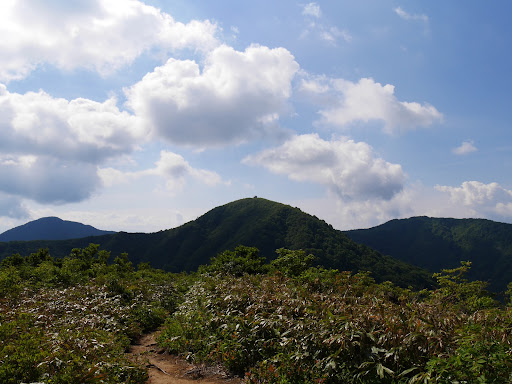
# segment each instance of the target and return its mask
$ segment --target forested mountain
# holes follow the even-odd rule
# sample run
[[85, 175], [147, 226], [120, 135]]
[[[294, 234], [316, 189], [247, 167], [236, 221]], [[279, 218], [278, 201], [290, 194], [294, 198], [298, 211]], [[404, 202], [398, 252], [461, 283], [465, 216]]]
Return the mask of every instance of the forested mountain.
[[301, 249], [316, 256], [318, 265], [356, 272], [368, 270], [378, 281], [389, 280], [401, 285], [428, 286], [431, 282], [430, 275], [421, 269], [383, 255], [364, 245], [357, 244], [340, 231], [336, 230], [330, 225], [293, 207], [260, 198], [246, 198], [215, 208], [197, 219], [177, 228], [149, 234], [123, 232], [104, 236], [61, 241], [41, 241], [0, 243], [0, 258], [16, 253], [24, 255], [35, 252], [40, 248], [49, 248], [51, 254], [56, 257], [68, 255], [72, 248], [84, 248], [90, 243], [100, 244], [102, 249], [112, 251], [113, 257], [126, 251], [133, 262], [149, 262], [152, 266], [174, 272], [195, 270], [200, 265], [207, 264], [211, 257], [225, 250], [232, 249], [239, 245], [257, 247], [268, 260], [276, 257], [275, 250], [279, 248]]
[[59, 240], [72, 239], [90, 236], [97, 236], [116, 233], [112, 231], [106, 231], [97, 229], [89, 225], [85, 225], [77, 222], [67, 221], [61, 219], [57, 217], [46, 217], [38, 219], [17, 227], [11, 229], [0, 234], [0, 242], [17, 241], [44, 240]]
[[461, 261], [472, 261], [472, 266], [469, 277], [478, 280], [488, 281], [490, 289], [494, 291], [505, 291], [508, 283], [512, 281], [512, 224], [501, 223], [483, 219], [465, 219], [414, 217], [407, 219], [393, 220], [379, 226], [368, 229], [355, 230], [345, 232], [352, 240], [369, 246], [382, 253], [429, 270], [435, 273], [443, 268], [451, 268], [459, 266]]

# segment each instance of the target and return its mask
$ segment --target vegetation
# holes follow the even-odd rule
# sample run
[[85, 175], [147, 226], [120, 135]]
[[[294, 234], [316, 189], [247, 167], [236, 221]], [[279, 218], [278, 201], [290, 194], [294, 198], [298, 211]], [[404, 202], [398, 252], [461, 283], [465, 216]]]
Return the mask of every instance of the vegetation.
[[504, 292], [512, 274], [512, 224], [500, 223], [482, 219], [463, 219], [415, 217], [410, 219], [394, 220], [373, 228], [345, 232], [351, 239], [359, 243], [365, 244], [382, 253], [411, 264], [427, 269], [433, 273], [445, 268], [455, 268], [463, 261], [470, 260], [473, 265], [468, 275], [471, 279], [489, 281], [489, 289], [494, 292]]
[[304, 267], [304, 252], [280, 250], [278, 259], [270, 265], [268, 274], [231, 274], [218, 267], [201, 276], [189, 290], [178, 310], [167, 321], [159, 341], [173, 353], [180, 353], [195, 361], [221, 362], [233, 372], [244, 376], [249, 383], [509, 383], [512, 379], [512, 310], [501, 306], [485, 291], [485, 283], [468, 281], [463, 277], [470, 267], [469, 263], [435, 275], [440, 286], [435, 290], [414, 291], [396, 286], [388, 282], [377, 284], [368, 273], [353, 273]]
[[175, 308], [181, 295], [178, 287], [186, 283], [187, 276], [171, 275], [151, 268], [147, 265], [139, 265], [136, 270], [126, 256], [116, 258], [111, 265], [106, 265], [110, 253], [99, 249], [98, 245], [92, 244], [83, 249], [75, 249], [65, 259], [53, 259], [45, 248], [26, 257], [14, 255], [3, 260], [0, 265], [0, 382], [5, 384], [38, 381], [51, 384], [67, 383], [143, 383], [148, 378], [145, 368], [134, 364], [125, 357], [125, 351], [133, 339], [142, 333], [157, 328]]
[[113, 256], [118, 256], [123, 252], [129, 252], [132, 263], [149, 262], [154, 268], [161, 268], [171, 272], [196, 271], [199, 266], [207, 264], [212, 256], [234, 248], [241, 244], [259, 249], [259, 255], [270, 261], [277, 257], [275, 250], [281, 248], [296, 250], [302, 249], [307, 254], [313, 254], [316, 258], [315, 263], [324, 267], [356, 272], [370, 270], [374, 278], [380, 282], [388, 280], [405, 287], [412, 286], [416, 288], [432, 287], [433, 282], [429, 273], [419, 268], [381, 254], [366, 246], [355, 243], [344, 234], [318, 218], [307, 214], [297, 208], [260, 198], [249, 198], [236, 201], [216, 208], [195, 220], [177, 228], [150, 234], [134, 233], [120, 233], [98, 237], [56, 241], [41, 241], [0, 243], [0, 259], [14, 253], [27, 254], [36, 252], [41, 248], [48, 248], [55, 258], [67, 256], [72, 248], [85, 248], [90, 242], [99, 243], [111, 251]]
[[468, 280], [466, 276], [471, 269], [469, 261], [435, 274], [436, 288], [418, 290], [398, 286], [388, 281], [378, 283], [369, 272], [351, 272], [315, 267], [315, 256], [304, 251], [279, 248], [272, 262], [267, 262], [255, 247], [241, 246], [219, 253], [195, 274], [171, 274], [142, 263], [135, 267], [125, 253], [110, 262], [110, 253], [91, 243], [86, 248], [74, 249], [64, 258], [54, 259], [46, 248], [26, 256], [12, 255], [0, 262], [0, 382], [9, 384], [25, 382], [66, 383], [144, 383], [147, 378], [146, 368], [129, 360], [125, 353], [131, 341], [143, 333], [161, 327], [159, 343], [171, 353], [181, 355], [194, 362], [221, 364], [231, 373], [244, 377], [246, 383], [304, 384], [309, 383], [508, 383], [512, 381], [512, 306], [494, 300], [487, 290], [486, 282]]

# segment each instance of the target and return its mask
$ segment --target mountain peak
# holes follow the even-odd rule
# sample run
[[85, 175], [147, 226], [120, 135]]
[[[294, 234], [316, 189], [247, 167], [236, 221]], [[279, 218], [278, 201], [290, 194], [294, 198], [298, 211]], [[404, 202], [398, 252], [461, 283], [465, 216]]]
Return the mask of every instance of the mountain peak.
[[0, 234], [0, 242], [19, 241], [44, 240], [64, 240], [76, 238], [81, 238], [91, 236], [95, 236], [116, 233], [111, 231], [105, 231], [97, 229], [89, 225], [85, 225], [77, 222], [63, 220], [54, 216], [43, 217], [11, 229]]

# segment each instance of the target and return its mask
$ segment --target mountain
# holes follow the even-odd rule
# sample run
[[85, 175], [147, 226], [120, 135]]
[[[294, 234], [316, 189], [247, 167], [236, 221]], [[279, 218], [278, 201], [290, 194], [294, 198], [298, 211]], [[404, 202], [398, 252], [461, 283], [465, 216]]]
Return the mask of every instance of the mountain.
[[470, 278], [489, 282], [489, 289], [496, 292], [505, 291], [508, 283], [512, 281], [512, 224], [501, 223], [483, 219], [462, 219], [444, 218], [414, 217], [407, 219], [393, 220], [373, 228], [348, 231], [344, 233], [356, 242], [364, 244], [382, 253], [403, 261], [419, 266], [433, 272], [437, 272], [444, 268], [451, 268], [459, 266], [461, 261], [472, 261], [472, 266], [469, 276]]
[[77, 222], [67, 221], [61, 219], [57, 217], [45, 217], [14, 228], [0, 234], [0, 242], [19, 241], [42, 240], [60, 240], [87, 237], [88, 236], [97, 236], [114, 233], [116, 232], [99, 230], [89, 225], [85, 225]]
[[369, 270], [378, 281], [389, 280], [401, 285], [420, 287], [429, 286], [432, 282], [428, 273], [421, 269], [385, 256], [366, 246], [357, 244], [340, 231], [314, 216], [308, 215], [297, 208], [260, 198], [246, 198], [215, 208], [197, 219], [176, 228], [149, 234], [122, 232], [105, 236], [59, 241], [41, 241], [0, 243], [0, 258], [15, 253], [26, 255], [41, 248], [49, 248], [51, 254], [56, 257], [67, 256], [72, 248], [82, 248], [91, 243], [100, 244], [102, 249], [112, 251], [112, 257], [126, 251], [134, 263], [149, 262], [152, 266], [174, 272], [196, 270], [199, 265], [207, 264], [212, 257], [223, 251], [241, 245], [257, 247], [268, 260], [276, 257], [275, 250], [279, 248], [302, 249], [317, 256], [319, 265], [355, 272]]

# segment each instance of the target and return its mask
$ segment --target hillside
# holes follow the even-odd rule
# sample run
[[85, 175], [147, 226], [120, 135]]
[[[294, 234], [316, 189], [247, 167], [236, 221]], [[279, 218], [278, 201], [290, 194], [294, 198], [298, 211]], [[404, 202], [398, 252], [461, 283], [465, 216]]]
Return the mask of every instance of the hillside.
[[45, 217], [11, 229], [0, 234], [0, 242], [19, 241], [44, 240], [60, 240], [71, 239], [94, 236], [116, 233], [112, 231], [105, 231], [97, 229], [92, 226], [70, 221], [66, 221], [56, 217]]
[[465, 219], [414, 217], [407, 219], [393, 220], [374, 228], [349, 231], [345, 232], [352, 240], [369, 246], [382, 253], [429, 270], [435, 273], [443, 268], [451, 268], [459, 266], [461, 261], [471, 261], [473, 265], [469, 276], [474, 279], [490, 282], [489, 288], [494, 291], [505, 291], [508, 283], [512, 281], [512, 224], [501, 223], [483, 219]]
[[14, 253], [27, 254], [43, 247], [48, 248], [53, 256], [60, 257], [67, 255], [72, 248], [82, 248], [91, 242], [100, 244], [103, 249], [110, 250], [114, 256], [126, 251], [133, 262], [149, 262], [152, 266], [174, 272], [196, 270], [199, 265], [207, 264], [212, 256], [241, 244], [258, 248], [268, 260], [276, 257], [275, 250], [279, 248], [302, 249], [317, 256], [319, 265], [343, 270], [358, 271], [369, 270], [378, 281], [389, 280], [401, 285], [428, 286], [431, 282], [429, 274], [422, 270], [379, 253], [366, 246], [357, 244], [340, 231], [334, 229], [327, 223], [290, 206], [259, 198], [250, 198], [240, 200], [215, 208], [197, 219], [177, 228], [150, 234], [132, 233], [120, 233], [103, 236], [61, 241], [44, 241], [0, 243], [0, 258]]

